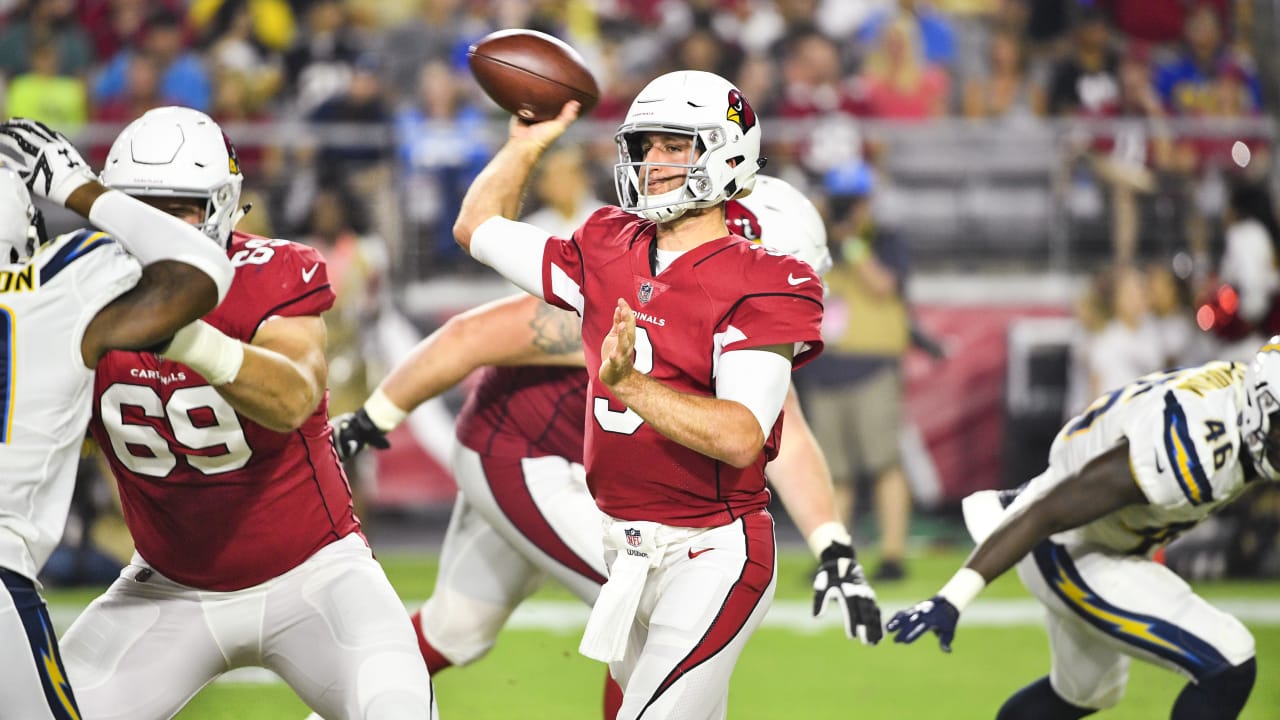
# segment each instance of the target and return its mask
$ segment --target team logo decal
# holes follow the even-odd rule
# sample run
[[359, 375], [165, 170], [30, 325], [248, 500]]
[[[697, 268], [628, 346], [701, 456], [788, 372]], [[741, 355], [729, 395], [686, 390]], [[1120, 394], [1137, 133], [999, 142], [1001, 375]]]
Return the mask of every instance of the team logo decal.
[[756, 125], [756, 116], [753, 109], [739, 90], [735, 88], [730, 90], [728, 97], [728, 109], [726, 115], [726, 119], [731, 121], [738, 125], [744, 133]]
[[640, 530], [632, 528], [625, 528], [624, 532], [628, 546], [639, 547], [641, 544], [641, 534]]
[[637, 293], [638, 300], [642, 304], [647, 304], [652, 299], [653, 289], [653, 283], [646, 281], [640, 283]]
[[238, 157], [234, 147], [224, 132], [222, 135], [224, 141], [224, 145], [228, 155], [228, 160], [229, 172], [235, 176], [241, 173], [238, 162]]
[[741, 203], [736, 201], [731, 201], [726, 204], [726, 224], [729, 231], [745, 238], [755, 243], [760, 243], [762, 239], [762, 233], [758, 217]]

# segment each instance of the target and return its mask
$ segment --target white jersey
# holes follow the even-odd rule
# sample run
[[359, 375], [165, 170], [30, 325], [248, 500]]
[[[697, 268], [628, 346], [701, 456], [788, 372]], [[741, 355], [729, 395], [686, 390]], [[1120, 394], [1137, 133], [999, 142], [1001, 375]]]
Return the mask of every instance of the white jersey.
[[139, 263], [105, 233], [82, 230], [58, 237], [23, 265], [0, 265], [0, 566], [34, 579], [61, 538], [73, 490], [79, 453], [90, 415], [93, 371], [84, 366], [80, 345], [88, 324], [104, 306], [136, 284], [142, 272]]
[[1035, 496], [1082, 469], [1087, 463], [1128, 438], [1132, 476], [1150, 504], [1126, 507], [1081, 527], [1055, 535], [1058, 542], [1080, 542], [1122, 553], [1144, 555], [1167, 543], [1231, 501], [1246, 489], [1238, 415], [1244, 401], [1244, 364], [1213, 362], [1188, 369], [1148, 375], [1129, 385], [1106, 394], [1065, 425], [1051, 446], [1050, 471], [1033, 481], [1027, 492]]

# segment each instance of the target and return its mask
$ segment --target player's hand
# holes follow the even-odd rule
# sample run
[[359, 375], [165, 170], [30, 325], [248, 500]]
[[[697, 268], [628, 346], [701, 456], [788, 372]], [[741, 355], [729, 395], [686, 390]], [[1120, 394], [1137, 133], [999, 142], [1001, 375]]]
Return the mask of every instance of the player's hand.
[[538, 146], [539, 150], [544, 150], [557, 140], [578, 116], [581, 105], [576, 101], [569, 101], [562, 108], [560, 112], [555, 118], [535, 123], [529, 123], [514, 115], [511, 121], [509, 129], [509, 138], [513, 141], [530, 142]]
[[879, 609], [877, 605], [875, 592], [867, 582], [862, 567], [858, 562], [852, 546], [839, 542], [833, 542], [822, 552], [820, 565], [813, 582], [814, 592], [813, 614], [816, 618], [823, 613], [831, 600], [841, 603], [846, 634], [851, 639], [858, 639], [865, 645], [876, 645], [883, 635]]
[[68, 197], [75, 190], [86, 183], [96, 181], [96, 177], [73, 144], [63, 135], [51, 129], [39, 121], [17, 118], [0, 124], [0, 144], [17, 154], [23, 167], [18, 171], [33, 194], [46, 198], [60, 205], [65, 205]]
[[615, 311], [611, 330], [602, 342], [601, 351], [601, 366], [599, 372], [600, 380], [607, 386], [612, 387], [626, 378], [634, 369], [633, 353], [635, 344], [636, 328], [635, 314], [623, 298], [619, 298]]
[[340, 460], [347, 461], [355, 456], [368, 445], [381, 449], [389, 448], [390, 444], [382, 430], [376, 426], [362, 407], [356, 411], [340, 415], [331, 419], [333, 444]]
[[940, 596], [934, 596], [894, 615], [886, 625], [886, 631], [896, 634], [894, 641], [898, 643], [912, 643], [927, 631], [932, 631], [938, 635], [940, 646], [944, 652], [951, 652], [951, 645], [960, 613], [951, 602]]

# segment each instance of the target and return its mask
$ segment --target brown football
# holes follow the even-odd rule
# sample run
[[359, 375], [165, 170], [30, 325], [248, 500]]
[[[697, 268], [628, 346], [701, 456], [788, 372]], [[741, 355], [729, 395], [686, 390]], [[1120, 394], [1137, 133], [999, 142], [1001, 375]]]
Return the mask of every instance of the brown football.
[[538, 122], [554, 118], [566, 102], [577, 99], [582, 105], [580, 115], [589, 112], [597, 102], [599, 93], [596, 81], [580, 54], [564, 42], [548, 34], [526, 29], [510, 29], [496, 32], [486, 36], [468, 49], [469, 66], [479, 85], [502, 108], [528, 122]]

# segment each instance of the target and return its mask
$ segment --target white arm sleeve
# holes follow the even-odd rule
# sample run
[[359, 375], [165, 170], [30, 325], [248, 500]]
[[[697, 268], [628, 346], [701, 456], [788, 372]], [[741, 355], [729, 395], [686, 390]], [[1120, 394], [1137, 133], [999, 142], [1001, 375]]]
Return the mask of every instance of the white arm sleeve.
[[163, 260], [173, 260], [193, 266], [210, 277], [217, 286], [219, 301], [224, 297], [233, 279], [234, 271], [223, 248], [192, 225], [113, 189], [95, 200], [90, 211], [89, 220], [96, 226], [109, 234], [144, 265]]
[[727, 352], [721, 356], [716, 381], [716, 398], [740, 402], [754, 415], [760, 424], [763, 436], [768, 437], [785, 401], [791, 378], [791, 360], [777, 353], [765, 350], [744, 349]]
[[551, 235], [538, 227], [498, 216], [493, 216], [479, 225], [472, 234], [470, 249], [473, 258], [493, 268], [517, 286], [540, 299], [544, 299], [542, 277], [544, 248]]

